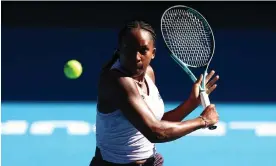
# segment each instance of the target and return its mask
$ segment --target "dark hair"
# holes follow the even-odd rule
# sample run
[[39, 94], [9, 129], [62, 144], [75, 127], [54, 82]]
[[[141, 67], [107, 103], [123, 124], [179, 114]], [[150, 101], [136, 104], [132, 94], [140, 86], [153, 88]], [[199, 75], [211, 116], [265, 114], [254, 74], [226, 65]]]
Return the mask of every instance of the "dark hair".
[[[143, 21], [135, 20], [131, 21], [129, 21], [120, 31], [118, 37], [118, 42], [121, 43], [123, 36], [125, 36], [127, 32], [128, 32], [133, 29], [138, 28], [140, 28], [149, 32], [150, 33], [155, 45], [156, 38], [156, 34], [154, 30], [151, 25]], [[113, 55], [110, 61], [106, 62], [108, 63], [104, 65], [103, 69], [109, 69], [116, 61], [119, 57], [119, 55], [118, 50], [116, 50]]]

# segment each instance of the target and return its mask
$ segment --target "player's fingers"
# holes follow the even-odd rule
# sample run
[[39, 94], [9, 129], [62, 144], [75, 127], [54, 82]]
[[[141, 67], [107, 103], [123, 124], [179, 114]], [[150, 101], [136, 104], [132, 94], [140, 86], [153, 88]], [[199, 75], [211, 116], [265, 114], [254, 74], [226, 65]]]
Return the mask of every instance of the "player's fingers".
[[208, 82], [212, 77], [215, 73], [215, 71], [213, 69], [206, 77], [206, 82]]
[[216, 88], [217, 86], [217, 84], [214, 84], [212, 87], [208, 88], [207, 93], [208, 94], [212, 93]]
[[208, 82], [206, 86], [207, 88], [211, 87], [218, 81], [219, 77], [218, 74], [217, 76], [213, 78], [210, 82]]
[[195, 83], [198, 87], [201, 83], [203, 78], [203, 75], [201, 74], [197, 81]]

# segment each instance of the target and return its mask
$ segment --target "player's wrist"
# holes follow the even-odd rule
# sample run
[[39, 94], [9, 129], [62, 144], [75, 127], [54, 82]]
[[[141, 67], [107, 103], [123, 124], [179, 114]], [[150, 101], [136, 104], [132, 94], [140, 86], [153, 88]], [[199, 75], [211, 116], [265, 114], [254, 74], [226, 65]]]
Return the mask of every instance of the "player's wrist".
[[193, 97], [188, 97], [190, 98], [186, 101], [189, 103], [190, 107], [194, 107], [195, 108], [199, 106], [200, 102], [198, 101], [199, 100]]
[[201, 115], [197, 118], [199, 118], [201, 122], [201, 128], [207, 128], [209, 124], [209, 123], [206, 118]]

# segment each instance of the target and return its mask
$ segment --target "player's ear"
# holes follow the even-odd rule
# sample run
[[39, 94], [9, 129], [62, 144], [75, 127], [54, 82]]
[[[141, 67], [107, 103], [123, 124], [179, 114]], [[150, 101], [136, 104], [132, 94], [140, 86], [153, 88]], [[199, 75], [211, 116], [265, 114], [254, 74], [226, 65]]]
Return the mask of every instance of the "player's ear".
[[156, 48], [154, 48], [152, 54], [152, 59], [156, 58], [155, 57], [156, 52]]

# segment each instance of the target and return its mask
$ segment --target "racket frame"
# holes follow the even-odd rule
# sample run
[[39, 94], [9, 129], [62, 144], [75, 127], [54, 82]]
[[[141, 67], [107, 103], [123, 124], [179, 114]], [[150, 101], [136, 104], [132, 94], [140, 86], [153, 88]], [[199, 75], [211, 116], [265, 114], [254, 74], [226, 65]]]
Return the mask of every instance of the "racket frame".
[[[209, 66], [210, 63], [213, 57], [215, 49], [215, 40], [213, 31], [211, 27], [205, 18], [201, 13], [194, 9], [187, 6], [181, 5], [176, 5], [167, 9], [163, 14], [161, 18], [161, 31], [163, 39], [164, 39], [164, 35], [162, 29], [162, 21], [164, 16], [167, 11], [173, 8], [179, 7], [184, 8], [188, 9], [186, 10], [191, 10], [195, 13], [201, 17], [198, 19], [202, 19], [205, 24], [207, 24], [208, 28], [210, 29], [210, 33], [212, 37], [213, 43], [213, 47], [210, 58], [209, 59], [207, 64], [203, 66], [199, 67], [189, 65], [183, 62], [178, 58], [174, 55], [173, 51], [171, 51], [169, 46], [168, 46], [166, 42], [165, 43], [167, 47], [171, 53], [170, 56], [187, 74], [191, 79], [194, 83], [195, 81], [196, 83], [197, 79], [193, 73], [189, 68], [189, 67], [196, 68], [200, 68], [205, 67], [204, 73], [203, 74], [203, 78], [200, 87], [200, 96], [202, 105], [205, 109], [209, 104], [210, 106], [210, 101], [207, 93], [205, 85], [207, 73]], [[210, 126], [209, 129], [212, 130], [216, 129], [218, 127], [216, 126]]]

